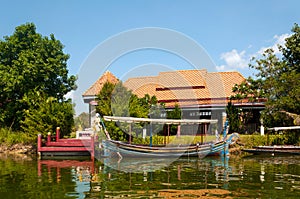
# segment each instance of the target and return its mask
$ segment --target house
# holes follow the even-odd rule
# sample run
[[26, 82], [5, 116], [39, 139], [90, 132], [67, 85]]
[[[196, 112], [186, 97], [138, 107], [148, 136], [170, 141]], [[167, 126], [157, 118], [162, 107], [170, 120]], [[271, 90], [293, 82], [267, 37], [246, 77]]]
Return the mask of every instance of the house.
[[[204, 69], [201, 70], [184, 70], [161, 72], [156, 76], [150, 76], [130, 78], [124, 82], [124, 86], [126, 87], [139, 97], [144, 97], [146, 93], [151, 96], [155, 95], [157, 98], [159, 103], [164, 103], [167, 111], [173, 109], [176, 104], [178, 104], [182, 111], [182, 118], [187, 119], [218, 119], [219, 123], [217, 129], [221, 132], [224, 122], [225, 108], [230, 99], [230, 96], [233, 95], [232, 89], [235, 84], [239, 84], [246, 79], [237, 71], [229, 72], [209, 72]], [[109, 72], [107, 72], [99, 79], [84, 93], [83, 97], [85, 103], [89, 103], [90, 111], [91, 115], [93, 115], [93, 106], [95, 106], [95, 96], [100, 92], [101, 86], [106, 80], [114, 83], [119, 80]], [[264, 108], [264, 104], [260, 102], [250, 103], [244, 100], [245, 101], [233, 101], [234, 105], [242, 109], [251, 109], [254, 113], [259, 115], [259, 112]], [[255, 121], [249, 121], [249, 128], [254, 131], [257, 130], [259, 122], [258, 119], [260, 117], [256, 117]], [[190, 129], [186, 131], [192, 131]]]

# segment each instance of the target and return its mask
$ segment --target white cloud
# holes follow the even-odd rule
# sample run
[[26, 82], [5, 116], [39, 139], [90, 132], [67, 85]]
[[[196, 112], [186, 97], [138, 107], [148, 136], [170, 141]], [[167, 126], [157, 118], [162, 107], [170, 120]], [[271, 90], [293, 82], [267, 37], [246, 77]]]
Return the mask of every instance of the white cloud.
[[217, 66], [217, 70], [219, 71], [227, 69], [229, 70], [232, 69], [242, 69], [247, 67], [248, 65], [248, 59], [246, 55], [246, 51], [239, 52], [235, 49], [231, 50], [233, 51], [226, 52], [221, 54], [221, 59], [225, 61], [226, 64], [225, 65]]
[[[257, 52], [251, 54], [246, 52], [246, 50], [239, 52], [235, 49], [231, 50], [232, 51], [222, 53], [220, 57], [220, 59], [224, 61], [226, 63], [225, 64], [218, 66], [216, 66], [217, 71], [238, 70], [247, 68], [251, 58], [254, 57], [258, 57], [264, 53], [264, 51], [270, 48], [274, 50], [274, 53], [278, 55], [282, 53], [279, 50], [278, 45], [283, 46], [285, 46], [285, 39], [291, 36], [292, 35], [287, 33], [285, 34], [280, 35], [276, 35], [272, 38], [271, 45], [269, 46], [260, 48]], [[250, 44], [247, 49], [254, 47]]]
[[278, 45], [283, 46], [285, 46], [285, 39], [291, 36], [291, 34], [285, 33], [287, 34], [278, 35], [280, 36], [276, 35], [275, 35], [272, 40], [274, 41], [273, 45], [265, 47], [263, 47], [256, 53], [259, 54], [263, 54], [265, 50], [269, 49], [273, 49], [274, 53], [276, 54], [280, 54], [280, 52], [278, 46]]
[[217, 71], [224, 71], [225, 69], [225, 65], [220, 65], [222, 66], [216, 66]]

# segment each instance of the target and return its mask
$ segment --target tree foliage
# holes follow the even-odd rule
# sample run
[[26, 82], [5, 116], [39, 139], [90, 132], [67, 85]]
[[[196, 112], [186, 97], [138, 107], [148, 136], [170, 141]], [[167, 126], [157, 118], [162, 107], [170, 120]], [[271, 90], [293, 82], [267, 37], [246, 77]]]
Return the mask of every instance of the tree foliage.
[[255, 81], [252, 77], [248, 77], [247, 79], [240, 84], [235, 84], [232, 90], [235, 94], [230, 97], [231, 100], [241, 100], [247, 99], [248, 102], [257, 102], [261, 100], [261, 99], [265, 97], [265, 92], [263, 86], [262, 88], [263, 81], [260, 79], [256, 79]]
[[296, 23], [292, 29], [293, 34], [284, 41], [286, 41], [285, 46], [279, 46], [281, 56], [276, 55], [272, 49], [267, 49], [260, 59], [256, 59], [254, 63], [250, 64], [250, 66], [258, 71], [257, 75], [257, 81], [263, 82], [260, 89], [264, 90], [267, 99], [266, 108], [262, 115], [267, 126], [290, 125], [293, 121], [281, 112], [285, 111], [298, 114], [300, 113], [300, 28]]
[[286, 40], [285, 46], [279, 46], [280, 54], [275, 54], [273, 49], [268, 49], [258, 58], [253, 58], [249, 66], [257, 71], [255, 80], [250, 77], [245, 81], [239, 85], [234, 86], [233, 91], [236, 94], [230, 98], [236, 100], [248, 100], [248, 102], [256, 102], [263, 98], [267, 100], [265, 104], [265, 109], [262, 114], [262, 117], [265, 125], [270, 127], [275, 126], [285, 126], [293, 124], [292, 120], [283, 112], [288, 112], [298, 114], [300, 113], [300, 28], [296, 23], [292, 29], [292, 34]]
[[[26, 132], [30, 132], [30, 135], [35, 136], [39, 134], [47, 135], [48, 132], [55, 133], [56, 127], [60, 127], [61, 136], [69, 135], [74, 125], [74, 121], [73, 119], [74, 113], [73, 108], [71, 103], [67, 101], [59, 102], [56, 98], [52, 97], [48, 97], [44, 94], [39, 92], [34, 92], [34, 97], [25, 95], [24, 100], [31, 100], [30, 108], [25, 111], [25, 117], [24, 121], [21, 121], [21, 125], [22, 129]], [[38, 99], [34, 101], [30, 99]]]
[[[178, 104], [175, 104], [175, 105], [174, 109], [167, 112], [167, 119], [181, 119], [182, 117], [182, 112]], [[170, 133], [171, 135], [175, 135], [177, 134], [178, 126], [178, 125], [171, 124], [170, 127]]]
[[[161, 106], [157, 105], [157, 100], [155, 96], [150, 97], [147, 93], [143, 98], [140, 98], [123, 86], [122, 82], [115, 84], [109, 83], [111, 82], [106, 82], [103, 86], [98, 96], [97, 95], [98, 105], [96, 110], [100, 115], [130, 117], [139, 117], [143, 118], [152, 117], [158, 117]], [[112, 122], [105, 122], [106, 127], [110, 134], [112, 139], [121, 140], [128, 140], [128, 134], [132, 132], [128, 132], [129, 124], [124, 124]], [[142, 129], [143, 124], [136, 124], [134, 127], [137, 131]]]
[[173, 110], [167, 112], [167, 118], [170, 119], [181, 119], [182, 117], [182, 112], [178, 104], [175, 104], [175, 106]]
[[111, 101], [112, 93], [115, 87], [115, 84], [109, 82], [105, 82], [100, 92], [97, 97], [98, 105], [96, 108], [96, 111], [101, 114], [99, 115], [104, 115], [111, 116], [112, 114], [111, 105]]
[[[64, 99], [64, 95], [75, 88], [75, 76], [68, 76], [67, 63], [69, 56], [63, 52], [63, 46], [61, 42], [55, 38], [52, 33], [48, 38], [36, 32], [35, 24], [28, 23], [23, 25], [16, 27], [15, 32], [10, 36], [5, 36], [4, 40], [0, 40], [0, 75], [1, 79], [0, 84], [0, 122], [1, 126], [6, 126], [15, 129], [19, 129], [21, 121], [28, 117], [28, 112], [34, 112], [29, 101], [39, 102], [36, 95], [39, 91], [45, 98], [43, 102], [46, 102], [48, 97], [57, 103], [62, 103], [62, 109], [65, 104]], [[38, 109], [49, 105], [47, 103], [38, 107]], [[49, 112], [52, 115], [56, 114]], [[67, 108], [69, 111], [69, 104]]]
[[228, 118], [229, 126], [229, 132], [240, 132], [241, 127], [242, 123], [240, 119], [240, 114], [242, 112], [231, 103], [233, 102], [229, 102], [226, 108], [226, 113]]
[[76, 130], [83, 130], [89, 127], [89, 114], [85, 112], [82, 112], [81, 114], [76, 117], [75, 116], [74, 122]]

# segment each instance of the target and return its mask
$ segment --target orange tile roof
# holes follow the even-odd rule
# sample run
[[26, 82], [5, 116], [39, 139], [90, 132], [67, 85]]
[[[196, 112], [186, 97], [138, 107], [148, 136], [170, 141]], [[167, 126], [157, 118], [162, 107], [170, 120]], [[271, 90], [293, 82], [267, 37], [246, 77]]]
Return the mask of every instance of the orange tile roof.
[[84, 92], [82, 96], [94, 96], [98, 95], [102, 88], [105, 83], [108, 82], [115, 84], [119, 82], [118, 78], [115, 77], [110, 71], [106, 71], [91, 87]]
[[232, 88], [235, 84], [239, 84], [246, 79], [238, 72], [214, 72], [210, 73], [205, 70], [185, 70], [162, 72], [157, 76], [147, 77], [141, 77], [131, 78], [124, 82], [124, 86], [131, 90], [135, 94], [142, 98], [147, 92], [150, 96], [155, 95], [160, 102], [165, 102], [166, 106], [174, 106], [176, 102], [181, 106], [185, 106], [209, 104], [222, 104], [227, 103], [228, 98], [233, 94]]
[[[229, 97], [233, 95], [232, 88], [235, 84], [239, 84], [246, 79], [238, 72], [208, 72], [204, 69], [202, 70], [185, 70], [162, 72], [157, 76], [140, 77], [130, 78], [124, 82], [124, 86], [126, 87], [139, 97], [144, 97], [146, 93], [151, 96], [155, 95], [159, 102], [164, 102], [167, 107], [173, 107], [176, 103], [182, 106], [208, 105], [213, 104], [222, 104], [227, 103]], [[119, 81], [110, 71], [106, 71], [91, 87], [84, 92], [83, 96], [94, 96], [98, 95], [105, 82], [117, 83]]]

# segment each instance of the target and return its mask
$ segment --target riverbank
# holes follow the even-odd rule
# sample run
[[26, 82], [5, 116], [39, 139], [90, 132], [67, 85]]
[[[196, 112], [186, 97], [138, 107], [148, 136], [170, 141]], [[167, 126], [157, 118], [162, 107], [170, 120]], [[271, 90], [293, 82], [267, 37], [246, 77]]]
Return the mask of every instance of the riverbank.
[[[259, 135], [240, 135], [240, 138], [232, 145], [230, 145], [229, 152], [233, 155], [242, 155], [242, 150], [246, 148], [248, 149], [253, 147], [256, 146], [277, 145], [283, 145], [286, 143], [281, 143], [277, 140], [284, 140], [284, 138], [280, 135], [261, 136]], [[3, 142], [0, 145], [0, 153], [21, 154], [36, 154], [37, 152], [37, 148], [35, 144], [23, 143], [17, 143], [11, 144]]]
[[37, 152], [37, 148], [33, 145], [27, 144], [23, 144], [17, 143], [19, 144], [15, 144], [8, 146], [10, 145], [2, 144], [0, 146], [0, 153], [18, 154], [36, 154]]
[[[9, 145], [7, 144], [0, 144], [0, 153], [17, 154], [37, 154], [37, 148], [35, 145], [31, 144], [26, 144], [18, 143], [16, 144]], [[244, 144], [243, 144], [238, 141], [238, 142], [231, 146], [230, 147], [229, 152], [230, 150], [230, 154], [239, 155], [242, 153], [242, 146], [244, 146]]]

